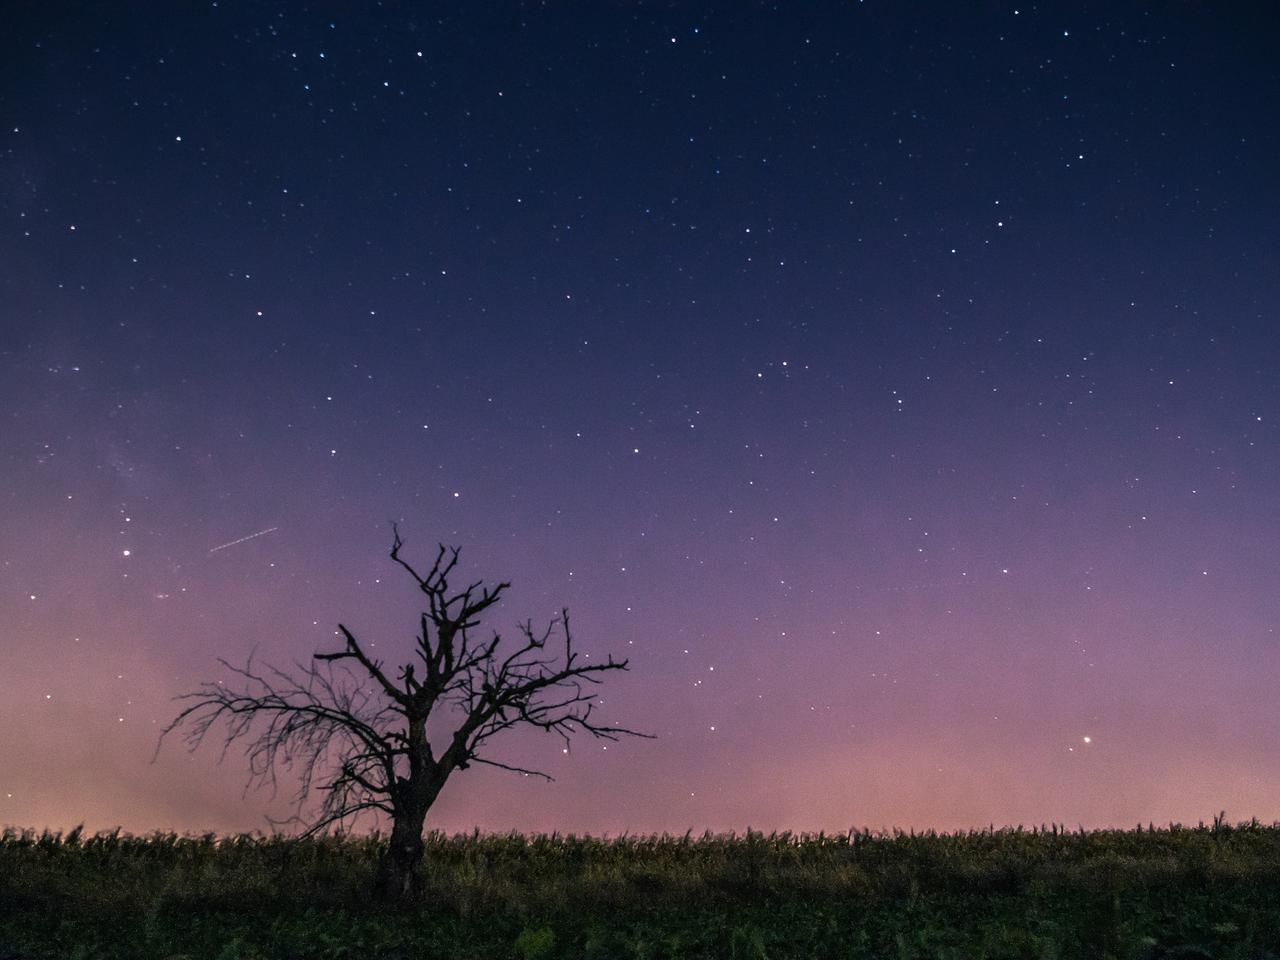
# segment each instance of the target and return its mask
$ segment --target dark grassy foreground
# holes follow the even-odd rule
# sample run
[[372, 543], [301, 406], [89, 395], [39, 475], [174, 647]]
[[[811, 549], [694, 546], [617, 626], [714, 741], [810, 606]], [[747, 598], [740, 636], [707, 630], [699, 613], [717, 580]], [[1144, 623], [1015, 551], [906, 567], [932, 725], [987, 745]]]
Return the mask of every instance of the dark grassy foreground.
[[577, 837], [430, 836], [427, 848], [427, 888], [421, 909], [390, 914], [370, 903], [367, 894], [378, 849], [377, 839], [283, 839], [18, 833], [8, 829], [0, 840], [0, 958], [118, 958], [371, 958], [375, 960], [427, 960], [431, 958], [873, 958], [1242, 958], [1280, 960], [1280, 827], [1218, 821], [1211, 826], [1128, 831], [1001, 830], [964, 834], [627, 838], [603, 841]]

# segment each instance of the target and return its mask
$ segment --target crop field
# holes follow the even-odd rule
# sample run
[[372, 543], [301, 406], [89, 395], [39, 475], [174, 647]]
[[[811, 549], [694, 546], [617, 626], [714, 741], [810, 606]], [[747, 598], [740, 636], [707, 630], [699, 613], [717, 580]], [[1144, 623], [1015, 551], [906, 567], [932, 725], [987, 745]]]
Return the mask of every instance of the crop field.
[[20, 832], [9, 828], [0, 838], [0, 958], [189, 958], [195, 960], [510, 958], [514, 960], [686, 958], [887, 958], [1229, 958], [1273, 960], [1280, 956], [1280, 825], [1214, 823], [1129, 830], [1004, 829], [956, 834], [770, 834], [593, 838], [564, 835], [428, 835], [421, 902], [408, 910], [383, 910], [369, 895], [381, 840], [376, 837], [282, 838]]

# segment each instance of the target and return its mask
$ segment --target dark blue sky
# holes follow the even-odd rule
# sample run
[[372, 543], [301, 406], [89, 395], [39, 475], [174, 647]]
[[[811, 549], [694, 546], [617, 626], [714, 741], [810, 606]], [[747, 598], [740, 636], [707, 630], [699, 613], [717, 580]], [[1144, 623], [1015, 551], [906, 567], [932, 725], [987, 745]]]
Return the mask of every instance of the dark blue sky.
[[217, 3], [159, 17], [136, 6], [41, 5], [11, 19], [0, 64], [0, 488], [7, 514], [0, 546], [0, 822], [226, 829], [260, 825], [265, 798], [240, 799], [241, 767], [207, 753], [146, 763], [175, 694], [217, 674], [216, 655], [288, 661], [329, 645], [339, 618], [394, 657], [408, 649], [416, 595], [385, 557], [393, 518], [425, 558], [438, 540], [461, 544], [473, 572], [516, 584], [494, 627], [569, 607], [586, 648], [631, 657], [632, 671], [604, 691], [608, 716], [660, 738], [561, 756], [555, 743], [521, 739], [509, 754], [555, 768], [551, 786], [469, 771], [441, 798], [438, 826], [595, 830], [1159, 820], [1280, 814], [1279, 717], [1268, 696], [1276, 655], [1278, 344], [1275, 19], [1198, 5], [619, 4], [315, 5]]

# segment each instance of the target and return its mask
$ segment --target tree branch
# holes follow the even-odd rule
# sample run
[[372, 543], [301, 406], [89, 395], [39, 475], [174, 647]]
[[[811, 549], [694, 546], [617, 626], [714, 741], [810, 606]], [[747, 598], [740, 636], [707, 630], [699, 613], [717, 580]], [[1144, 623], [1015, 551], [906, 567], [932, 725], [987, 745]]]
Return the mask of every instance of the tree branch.
[[532, 776], [541, 778], [549, 782], [554, 782], [554, 777], [542, 771], [510, 765], [497, 761], [478, 757], [474, 757], [471, 762], [491, 766], [527, 776]]
[[338, 626], [346, 641], [346, 648], [342, 651], [325, 654], [315, 654], [314, 659], [322, 661], [335, 661], [345, 659], [356, 659], [373, 679], [377, 681], [392, 699], [402, 703], [410, 696], [402, 693], [382, 672], [380, 663], [375, 662], [366, 656], [353, 634], [340, 622]]
[[[515, 727], [531, 727], [556, 735], [567, 748], [577, 733], [614, 742], [624, 736], [651, 736], [622, 726], [598, 721], [592, 713], [598, 705], [593, 689], [608, 672], [628, 670], [629, 660], [586, 663], [575, 648], [567, 609], [537, 631], [530, 620], [518, 625], [519, 637], [505, 645], [501, 633], [479, 642], [472, 632], [510, 586], [506, 581], [487, 586], [480, 580], [454, 592], [448, 584], [459, 563], [459, 549], [440, 545], [431, 569], [424, 575], [401, 555], [403, 541], [394, 522], [390, 559], [410, 574], [426, 599], [414, 652], [426, 671], [421, 680], [412, 661], [400, 667], [394, 681], [381, 662], [368, 656], [351, 630], [339, 623], [344, 649], [316, 655], [294, 675], [271, 667], [255, 668], [252, 653], [242, 668], [220, 661], [239, 683], [207, 683], [177, 698], [186, 704], [162, 733], [155, 752], [180, 726], [186, 747], [195, 751], [217, 725], [225, 726], [220, 760], [234, 744], [243, 743], [250, 773], [246, 788], [268, 786], [274, 791], [281, 770], [296, 777], [297, 813], [286, 822], [302, 823], [302, 805], [314, 788], [324, 797], [304, 836], [344, 825], [365, 814], [391, 817], [396, 830], [416, 830], [452, 772], [476, 763], [551, 781], [548, 772], [482, 756], [492, 738]], [[428, 736], [428, 728], [446, 733], [447, 749], [437, 755]], [[563, 631], [563, 653], [552, 651], [556, 630]]]

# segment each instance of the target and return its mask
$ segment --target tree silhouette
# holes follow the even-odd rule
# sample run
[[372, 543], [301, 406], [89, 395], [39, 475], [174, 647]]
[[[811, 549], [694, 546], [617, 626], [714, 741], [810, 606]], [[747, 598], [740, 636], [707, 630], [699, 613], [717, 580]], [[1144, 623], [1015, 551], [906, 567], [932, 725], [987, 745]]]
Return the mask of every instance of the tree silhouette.
[[[427, 599], [413, 653], [423, 672], [420, 676], [412, 661], [399, 668], [394, 680], [345, 625], [338, 624], [346, 646], [336, 652], [315, 654], [310, 664], [296, 663], [296, 674], [254, 664], [252, 654], [243, 668], [221, 661], [239, 680], [210, 682], [176, 699], [190, 702], [163, 731], [156, 751], [178, 727], [187, 746], [194, 751], [215, 726], [226, 725], [222, 756], [238, 741], [243, 741], [250, 769], [249, 786], [275, 786], [280, 769], [298, 775], [297, 811], [291, 821], [307, 825], [304, 835], [347, 826], [364, 813], [391, 819], [390, 841], [378, 869], [375, 893], [383, 902], [405, 902], [418, 891], [425, 816], [452, 774], [477, 763], [551, 780], [547, 773], [494, 759], [486, 753], [491, 739], [521, 725], [559, 735], [567, 748], [574, 733], [614, 741], [624, 735], [649, 736], [592, 718], [592, 689], [606, 673], [628, 669], [627, 660], [590, 664], [573, 646], [567, 609], [540, 631], [529, 621], [519, 625], [519, 639], [506, 645], [499, 633], [482, 642], [474, 636], [482, 615], [499, 602], [510, 583], [485, 586], [479, 581], [451, 594], [449, 580], [459, 561], [459, 548], [440, 547], [431, 570], [422, 576], [401, 556], [402, 540], [394, 524], [390, 558], [409, 573]], [[305, 818], [302, 812], [313, 790], [324, 794], [317, 814]]]

